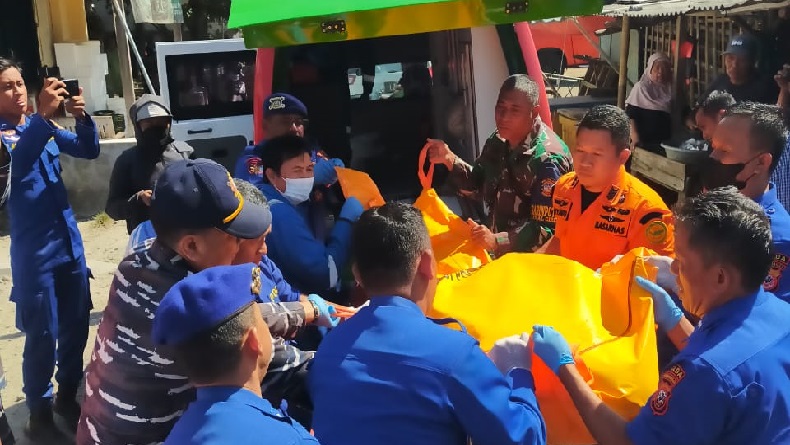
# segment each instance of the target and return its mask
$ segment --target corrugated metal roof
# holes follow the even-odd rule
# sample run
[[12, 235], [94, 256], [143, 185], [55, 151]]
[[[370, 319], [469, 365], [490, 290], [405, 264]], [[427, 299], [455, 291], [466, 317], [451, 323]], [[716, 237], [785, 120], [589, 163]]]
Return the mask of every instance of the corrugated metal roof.
[[603, 10], [603, 14], [613, 16], [621, 16], [626, 15], [634, 17], [671, 16], [698, 11], [717, 10], [715, 9], [724, 10], [749, 4], [757, 4], [776, 3], [776, 1], [762, 0], [622, 0], [613, 4], [605, 6]]

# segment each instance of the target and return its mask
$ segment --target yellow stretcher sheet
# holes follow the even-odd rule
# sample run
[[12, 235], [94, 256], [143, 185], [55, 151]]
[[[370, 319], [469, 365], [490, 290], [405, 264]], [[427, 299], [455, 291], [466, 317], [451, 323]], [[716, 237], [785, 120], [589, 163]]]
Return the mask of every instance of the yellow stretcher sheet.
[[[423, 169], [426, 153], [422, 152], [420, 159], [419, 175], [424, 191], [414, 204], [423, 214], [439, 266], [440, 278], [432, 311], [429, 316], [436, 318], [454, 317], [465, 326], [469, 334], [479, 340], [482, 348], [487, 351], [497, 339], [524, 332], [530, 332], [534, 324], [551, 325], [561, 332], [574, 349], [577, 367], [593, 389], [608, 406], [627, 419], [633, 418], [655, 389], [658, 379], [656, 337], [651, 296], [633, 282], [636, 275], [654, 279], [656, 270], [643, 259], [653, 253], [646, 249], [634, 249], [615, 264], [606, 263], [599, 274], [576, 262], [556, 256], [533, 254], [509, 254], [492, 261], [485, 251], [470, 241], [470, 230], [463, 220], [452, 213], [430, 186], [433, 167], [426, 174]], [[546, 420], [549, 444], [590, 444], [594, 443], [560, 381], [537, 357], [533, 357], [533, 370], [541, 412]], [[367, 190], [364, 197], [377, 195]]]
[[[600, 275], [578, 263], [560, 257], [536, 254], [508, 254], [471, 273], [457, 273], [439, 282], [431, 316], [438, 318], [452, 317], [458, 319], [472, 336], [479, 340], [483, 349], [488, 350], [497, 339], [524, 332], [530, 332], [534, 324], [555, 326], [575, 349], [578, 367], [592, 388], [609, 407], [628, 419], [633, 418], [655, 389], [658, 378], [656, 340], [651, 297], [633, 282], [636, 275], [654, 279], [655, 272], [642, 258], [650, 251], [635, 249], [615, 264], [604, 264]], [[564, 444], [589, 444], [594, 443], [565, 390], [557, 378], [537, 357], [533, 357], [533, 370], [541, 412], [546, 420], [549, 443]]]

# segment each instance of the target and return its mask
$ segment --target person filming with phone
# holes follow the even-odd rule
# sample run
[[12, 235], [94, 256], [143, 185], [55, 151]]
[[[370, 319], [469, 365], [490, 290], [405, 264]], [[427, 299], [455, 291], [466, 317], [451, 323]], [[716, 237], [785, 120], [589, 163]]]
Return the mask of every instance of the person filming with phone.
[[[23, 385], [30, 416], [25, 432], [33, 443], [66, 443], [65, 436], [53, 423], [53, 410], [64, 418], [68, 426], [75, 429], [81, 411], [76, 396], [83, 372], [82, 359], [87, 339], [91, 302], [83, 244], [61, 175], [60, 152], [79, 158], [96, 159], [100, 154], [99, 138], [96, 126], [86, 111], [81, 87], [69, 94], [66, 83], [53, 77], [46, 78], [38, 98], [38, 111], [28, 116], [28, 93], [19, 65], [7, 59], [0, 59], [0, 137], [11, 158], [11, 175], [8, 208], [10, 219], [12, 287], [11, 299], [16, 305], [17, 328], [26, 334], [23, 356]], [[74, 118], [76, 134], [65, 130], [51, 120], [62, 104]], [[53, 403], [52, 378], [57, 359], [59, 391]]]

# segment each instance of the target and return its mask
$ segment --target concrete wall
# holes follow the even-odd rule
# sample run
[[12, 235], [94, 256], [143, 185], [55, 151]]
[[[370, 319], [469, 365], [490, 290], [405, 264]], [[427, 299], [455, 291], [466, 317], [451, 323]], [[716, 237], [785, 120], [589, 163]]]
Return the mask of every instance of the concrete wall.
[[61, 162], [63, 169], [62, 176], [68, 192], [70, 203], [78, 219], [88, 219], [104, 211], [109, 189], [109, 181], [115, 161], [122, 152], [136, 144], [136, 139], [101, 140], [101, 154], [97, 159], [93, 160], [76, 159], [64, 154], [61, 155]]

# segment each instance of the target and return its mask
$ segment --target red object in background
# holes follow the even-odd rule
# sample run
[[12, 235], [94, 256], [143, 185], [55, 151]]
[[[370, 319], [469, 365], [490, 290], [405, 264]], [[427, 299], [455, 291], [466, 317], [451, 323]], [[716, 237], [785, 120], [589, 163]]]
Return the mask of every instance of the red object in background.
[[[587, 56], [591, 58], [600, 58], [600, 51], [588, 41], [573, 21], [573, 19], [567, 18], [562, 20], [530, 23], [530, 27], [536, 49], [555, 48], [562, 50], [565, 57], [567, 67], [573, 67], [586, 64], [587, 60], [575, 59], [575, 55]], [[598, 30], [606, 28], [606, 24], [612, 21], [612, 18], [603, 16], [576, 17], [581, 26], [595, 42], [599, 44], [599, 37], [594, 33]]]
[[[694, 46], [693, 42], [686, 41], [681, 46], [680, 57], [685, 59], [691, 58], [693, 52]], [[676, 40], [671, 40], [671, 54], [667, 56], [673, 57], [675, 51], [676, 45]]]
[[539, 114], [544, 124], [551, 128], [553, 127], [550, 111], [540, 64], [537, 56], [537, 52], [530, 28], [530, 24], [526, 22], [523, 22], [514, 24], [515, 30], [529, 76], [537, 83], [539, 91]]
[[255, 144], [261, 143], [265, 136], [263, 126], [263, 111], [264, 101], [272, 92], [274, 57], [275, 52], [273, 48], [263, 48], [257, 50], [255, 73], [254, 98], [254, 140]]

